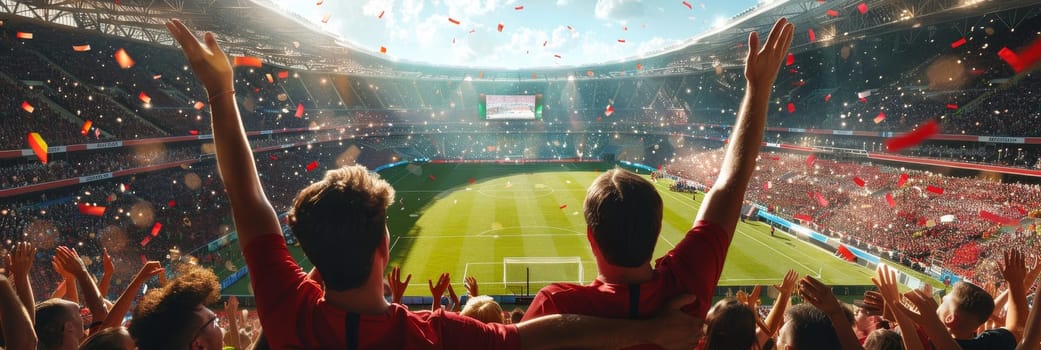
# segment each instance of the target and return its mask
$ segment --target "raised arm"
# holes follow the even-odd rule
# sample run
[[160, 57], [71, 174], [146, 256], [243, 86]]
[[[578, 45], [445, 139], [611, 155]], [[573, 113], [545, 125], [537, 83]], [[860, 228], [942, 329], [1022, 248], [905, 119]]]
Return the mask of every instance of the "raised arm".
[[404, 281], [401, 280], [400, 266], [394, 266], [388, 276], [388, 283], [390, 287], [392, 298], [391, 302], [394, 303], [400, 304], [405, 291], [412, 277], [409, 273]]
[[125, 315], [129, 310], [141, 289], [142, 285], [153, 276], [163, 272], [162, 264], [157, 261], [148, 261], [142, 267], [115, 303], [107, 316], [104, 320], [100, 328], [101, 329], [120, 326]]
[[111, 256], [107, 253], [107, 248], [103, 248], [103, 274], [101, 279], [98, 283], [98, 288], [102, 296], [107, 298], [109, 289], [111, 284], [111, 279], [114, 272], [114, 265]]
[[781, 327], [783, 323], [783, 316], [790, 302], [790, 298], [793, 292], [799, 277], [798, 273], [794, 270], [789, 270], [780, 285], [773, 286], [780, 292], [773, 306], [764, 323], [765, 329], [760, 328], [757, 332], [757, 336], [760, 348], [762, 348], [767, 340], [773, 337]]
[[1027, 319], [1023, 337], [1015, 350], [1041, 350], [1041, 294], [1037, 294], [1037, 291], [1041, 290], [1041, 285], [1036, 285], [1035, 291], [1035, 295], [1033, 299], [1033, 306]]
[[431, 307], [431, 311], [433, 311], [441, 308], [441, 298], [444, 294], [448, 287], [450, 283], [450, 275], [447, 273], [442, 273], [436, 285], [434, 283], [432, 280], [428, 280], [429, 288], [430, 292], [433, 297], [433, 301]]
[[805, 276], [799, 283], [799, 288], [804, 300], [805, 300], [822, 311], [830, 318], [835, 332], [841, 345], [841, 350], [854, 350], [863, 349], [853, 331], [852, 326], [847, 318], [842, 306], [838, 300], [834, 295], [830, 287], [809, 276]]
[[1028, 307], [1026, 301], [1026, 290], [1024, 283], [1028, 273], [1023, 254], [1018, 250], [1012, 250], [1004, 254], [1004, 263], [1002, 274], [1005, 279], [1008, 283], [1008, 309], [1005, 321], [1005, 327], [1016, 337], [1017, 341], [1023, 338], [1023, 331], [1028, 313]]
[[792, 39], [794, 28], [784, 17], [776, 22], [765, 43], [760, 47], [759, 35], [755, 32], [751, 33], [749, 39], [749, 51], [746, 61], [745, 74], [747, 81], [745, 94], [729, 140], [718, 178], [705, 198], [697, 216], [697, 220], [708, 219], [722, 227], [728, 234], [733, 235], [741, 210], [744, 195], [753, 172], [765, 130], [768, 101], [770, 93], [781, 63], [785, 58]]
[[[56, 254], [52, 260], [53, 269], [64, 279], [55, 291], [55, 297], [60, 297], [77, 304], [80, 304], [78, 289], [76, 285], [76, 277], [68, 271], [64, 270], [59, 264], [57, 255]], [[64, 286], [64, 290], [62, 290], [62, 286]]]
[[237, 319], [239, 318], [238, 305], [238, 300], [236, 296], [230, 296], [227, 302], [225, 302], [225, 313], [229, 323], [229, 327], [228, 331], [232, 334], [227, 345], [232, 347], [237, 350], [246, 349], [241, 343], [239, 335], [239, 327]]
[[905, 350], [923, 350], [924, 346], [916, 333], [916, 325], [910, 317], [897, 309], [897, 304], [901, 303], [902, 297], [898, 290], [896, 271], [881, 263], [876, 270], [876, 276], [871, 279], [879, 289], [887, 308], [892, 311], [893, 316], [903, 335], [902, 340]]
[[701, 335], [703, 322], [682, 312], [680, 308], [693, 302], [694, 295], [685, 295], [671, 302], [656, 319], [639, 321], [620, 319], [604, 319], [579, 315], [548, 315], [517, 324], [523, 349], [557, 349], [562, 348], [575, 349], [586, 348], [590, 349], [621, 348], [642, 344], [655, 344], [667, 349], [693, 349]]
[[30, 313], [26, 311], [15, 292], [6, 276], [0, 273], [0, 324], [2, 324], [2, 334], [5, 341], [5, 346], [9, 349], [35, 349], [37, 345], [37, 338], [34, 331], [34, 327], [29, 315]]
[[18, 242], [12, 254], [9, 255], [7, 264], [10, 268], [12, 273], [11, 277], [14, 283], [14, 288], [18, 298], [28, 314], [31, 322], [34, 322], [34, 308], [35, 302], [32, 288], [29, 277], [36, 254], [37, 250], [30, 242]]
[[63, 246], [58, 246], [56, 257], [63, 270], [67, 271], [74, 275], [77, 283], [83, 292], [84, 304], [91, 312], [93, 320], [97, 321], [104, 320], [108, 314], [108, 310], [104, 307], [99, 290], [90, 275], [78, 254], [73, 249]]
[[213, 34], [208, 32], [204, 34], [205, 45], [199, 41], [183, 23], [177, 19], [166, 23], [166, 27], [181, 46], [198, 79], [202, 82], [209, 96], [213, 134], [219, 171], [231, 204], [233, 219], [237, 229], [240, 247], [247, 248], [255, 237], [265, 234], [280, 234], [281, 228], [275, 211], [268, 200], [262, 188], [255, 165], [253, 154], [248, 143], [234, 96], [233, 71], [228, 59], [217, 43]]
[[902, 313], [906, 315], [919, 326], [930, 340], [935, 350], [961, 350], [960, 346], [949, 333], [946, 327], [937, 314], [938, 305], [932, 295], [920, 290], [913, 290], [903, 295], [909, 300], [916, 310], [911, 310], [902, 303], [896, 303], [894, 313]]

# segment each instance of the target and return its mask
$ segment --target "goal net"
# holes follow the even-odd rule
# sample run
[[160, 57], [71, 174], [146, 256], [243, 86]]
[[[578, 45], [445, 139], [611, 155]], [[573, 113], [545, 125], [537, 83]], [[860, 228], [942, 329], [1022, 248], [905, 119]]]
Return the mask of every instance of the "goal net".
[[559, 282], [577, 283], [581, 284], [585, 281], [582, 260], [578, 257], [508, 257], [503, 259], [503, 275], [504, 287], [524, 285], [528, 283], [542, 285]]

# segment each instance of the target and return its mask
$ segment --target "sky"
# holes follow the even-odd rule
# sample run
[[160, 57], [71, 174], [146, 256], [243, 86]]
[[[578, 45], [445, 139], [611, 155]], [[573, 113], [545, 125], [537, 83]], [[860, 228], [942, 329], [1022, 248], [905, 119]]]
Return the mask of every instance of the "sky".
[[[272, 0], [284, 10], [293, 13], [338, 36], [354, 47], [394, 60], [461, 67], [487, 67], [512, 69], [542, 67], [563, 67], [615, 62], [651, 55], [663, 49], [675, 47], [692, 38], [726, 22], [734, 15], [754, 6], [757, 0], [688, 0], [689, 8], [680, 0], [363, 0]], [[501, 22], [503, 31], [497, 30]]]

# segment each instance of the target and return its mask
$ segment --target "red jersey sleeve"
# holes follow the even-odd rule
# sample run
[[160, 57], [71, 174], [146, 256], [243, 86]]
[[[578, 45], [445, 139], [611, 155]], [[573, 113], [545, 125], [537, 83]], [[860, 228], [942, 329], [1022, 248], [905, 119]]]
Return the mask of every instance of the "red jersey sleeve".
[[696, 222], [683, 239], [670, 251], [664, 256], [658, 259], [656, 269], [673, 282], [680, 291], [695, 294], [698, 298], [694, 311], [696, 315], [704, 316], [711, 305], [714, 293], [722, 272], [731, 238], [719, 225], [705, 220]]
[[560, 313], [553, 300], [549, 295], [546, 289], [550, 288], [552, 286], [547, 286], [538, 292], [526, 311], [522, 319], [522, 322], [537, 318], [544, 315], [551, 315]]
[[309, 280], [290, 254], [281, 234], [269, 234], [256, 237], [252, 243], [243, 250], [256, 300], [258, 314], [263, 315], [261, 319], [267, 339], [273, 348], [294, 344], [297, 340], [296, 329], [297, 322], [304, 322], [308, 320], [298, 320], [299, 310], [311, 308], [323, 294], [321, 287], [313, 281]]
[[519, 332], [516, 326], [491, 323], [486, 324], [471, 318], [454, 313], [438, 310], [432, 317], [440, 319], [441, 327], [442, 349], [493, 349], [512, 350], [521, 348]]

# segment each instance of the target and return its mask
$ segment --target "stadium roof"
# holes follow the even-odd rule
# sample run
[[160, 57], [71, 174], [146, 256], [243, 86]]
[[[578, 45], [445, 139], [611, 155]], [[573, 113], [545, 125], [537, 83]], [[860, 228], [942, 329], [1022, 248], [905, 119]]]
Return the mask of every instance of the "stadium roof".
[[[288, 15], [269, 0], [84, 0], [0, 0], [0, 17], [18, 16], [163, 45], [174, 45], [163, 24], [168, 18], [182, 18], [194, 29], [217, 32], [218, 38], [230, 53], [263, 57], [266, 62], [302, 69], [364, 75], [378, 75], [414, 78], [516, 80], [543, 79], [579, 79], [664, 74], [684, 74], [724, 67], [739, 66], [744, 55], [743, 43], [750, 31], [767, 31], [777, 17], [786, 16], [800, 29], [791, 49], [796, 52], [824, 45], [833, 45], [891, 32], [906, 31], [910, 37], [936, 29], [935, 24], [950, 23], [941, 29], [968, 33], [976, 23], [961, 20], [989, 14], [1013, 26], [1040, 9], [1033, 0], [853, 0], [820, 2], [816, 0], [772, 0], [734, 16], [725, 26], [690, 39], [670, 49], [612, 63], [585, 66], [516, 70], [445, 67], [401, 61], [396, 62], [354, 47], [299, 16]], [[815, 30], [815, 41], [811, 42], [808, 29]]]

